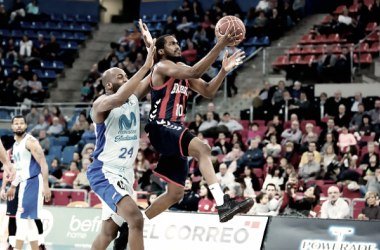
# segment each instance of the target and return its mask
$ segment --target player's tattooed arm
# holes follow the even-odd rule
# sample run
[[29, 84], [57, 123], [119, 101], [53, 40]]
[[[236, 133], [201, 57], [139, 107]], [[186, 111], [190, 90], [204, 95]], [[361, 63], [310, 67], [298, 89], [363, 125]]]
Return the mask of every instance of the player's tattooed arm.
[[[220, 52], [230, 43], [236, 41], [241, 34], [241, 30], [236, 29], [230, 34], [231, 29], [235, 26], [230, 26], [224, 35], [220, 35], [218, 39], [217, 44], [212, 48], [210, 52], [197, 63], [193, 67], [188, 67], [180, 64], [176, 64], [172, 61], [168, 60], [163, 61], [156, 66], [156, 71], [162, 78], [169, 77], [177, 79], [196, 79], [200, 78], [215, 61], [219, 55]], [[175, 39], [165, 41], [168, 47], [173, 46], [178, 43]]]
[[26, 147], [31, 153], [41, 168], [41, 172], [43, 177], [44, 186], [43, 191], [45, 198], [46, 203], [50, 200], [51, 196], [51, 192], [49, 187], [48, 178], [49, 174], [48, 167], [44, 153], [42, 148], [38, 141], [34, 139], [29, 139], [26, 143]]
[[209, 82], [205, 82], [204, 80], [200, 79], [191, 79], [189, 80], [190, 86], [190, 88], [207, 98], [212, 98], [215, 94], [216, 92], [219, 88], [225, 77], [232, 68], [241, 64], [242, 64], [242, 59], [245, 59], [244, 52], [241, 52], [241, 50], [237, 50], [232, 56], [228, 57], [228, 51], [227, 49], [222, 63], [222, 67], [217, 76], [214, 78]]

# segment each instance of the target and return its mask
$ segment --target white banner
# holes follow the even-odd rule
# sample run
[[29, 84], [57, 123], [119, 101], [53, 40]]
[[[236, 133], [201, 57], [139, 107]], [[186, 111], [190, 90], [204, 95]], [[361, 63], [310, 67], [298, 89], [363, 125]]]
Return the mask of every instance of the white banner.
[[186, 213], [176, 212], [166, 212], [144, 224], [144, 239], [145, 249], [166, 250], [229, 250], [233, 249], [246, 250], [260, 250], [268, 220], [268, 217], [250, 216], [236, 216], [227, 223], [220, 223], [217, 214]]

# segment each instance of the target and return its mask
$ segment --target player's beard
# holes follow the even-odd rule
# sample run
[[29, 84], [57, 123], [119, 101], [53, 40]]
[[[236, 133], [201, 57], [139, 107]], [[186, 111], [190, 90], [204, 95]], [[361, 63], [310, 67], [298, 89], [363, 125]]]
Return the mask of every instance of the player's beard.
[[167, 59], [175, 63], [177, 63], [181, 61], [182, 60], [182, 56], [168, 56]]
[[21, 136], [25, 134], [26, 130], [22, 131], [16, 131], [15, 134], [17, 136]]

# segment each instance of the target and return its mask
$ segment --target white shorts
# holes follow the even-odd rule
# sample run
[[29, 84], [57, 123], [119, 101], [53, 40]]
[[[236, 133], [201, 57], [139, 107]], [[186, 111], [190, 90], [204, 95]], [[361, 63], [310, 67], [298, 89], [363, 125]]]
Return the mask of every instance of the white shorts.
[[121, 227], [124, 222], [124, 220], [121, 216], [117, 214], [101, 199], [100, 199], [102, 203], [102, 220], [105, 221], [111, 219], [120, 227]]
[[18, 202], [17, 217], [23, 219], [39, 219], [40, 215], [43, 205], [44, 198], [42, 194], [43, 188], [43, 179], [41, 173], [39, 175], [24, 181], [19, 184], [20, 186], [18, 198]]

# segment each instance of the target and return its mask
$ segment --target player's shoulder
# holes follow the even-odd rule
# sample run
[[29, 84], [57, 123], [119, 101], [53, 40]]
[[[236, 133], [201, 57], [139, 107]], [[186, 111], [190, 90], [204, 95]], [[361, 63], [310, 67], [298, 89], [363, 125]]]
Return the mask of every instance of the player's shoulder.
[[93, 104], [93, 108], [94, 108], [100, 104], [102, 100], [106, 97], [106, 95], [102, 95], [96, 99]]
[[39, 145], [39, 141], [34, 137], [31, 135], [27, 135], [26, 138], [26, 148], [29, 149], [30, 147], [34, 147], [35, 145]]

